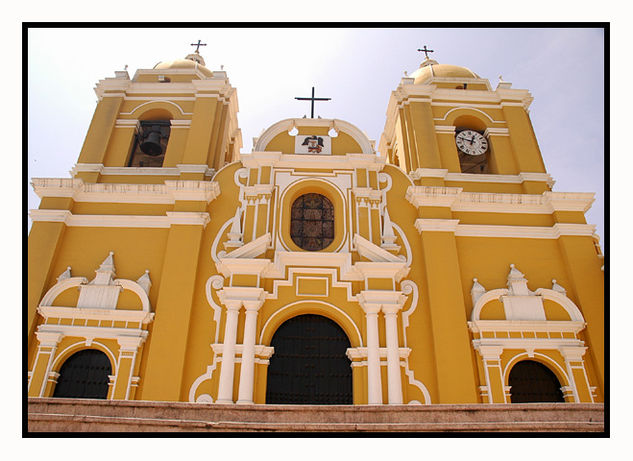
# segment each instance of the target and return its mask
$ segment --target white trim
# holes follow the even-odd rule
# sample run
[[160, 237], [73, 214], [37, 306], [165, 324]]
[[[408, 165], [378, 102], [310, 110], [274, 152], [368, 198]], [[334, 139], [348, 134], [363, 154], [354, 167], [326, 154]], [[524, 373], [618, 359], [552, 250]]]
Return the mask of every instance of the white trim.
[[293, 307], [298, 304], [306, 303], [310, 303], [323, 305], [334, 310], [346, 318], [353, 327], [356, 334], [356, 339], [361, 348], [363, 345], [362, 336], [358, 327], [352, 318], [344, 311], [333, 304], [320, 300], [298, 300], [277, 309], [267, 320], [262, 327], [260, 333], [259, 342], [263, 344], [263, 339], [270, 323], [275, 318], [286, 310]]
[[556, 223], [552, 227], [532, 226], [488, 225], [460, 224], [458, 219], [426, 219], [418, 218], [415, 222], [415, 226], [418, 231], [454, 232], [456, 237], [482, 237], [515, 238], [556, 239], [562, 236], [593, 236], [595, 233], [596, 226], [587, 224]]
[[478, 225], [464, 224], [459, 224], [454, 234], [459, 237], [493, 237], [516, 238], [556, 239], [562, 236], [593, 236], [595, 232], [596, 226], [588, 224], [579, 224], [557, 223], [551, 227], [529, 226]]
[[446, 181], [465, 182], [503, 183], [520, 184], [526, 181], [546, 182], [551, 188], [555, 182], [548, 173], [520, 173], [516, 175], [486, 174], [454, 173], [450, 172], [446, 169], [419, 168], [410, 172], [409, 175], [413, 180], [418, 180], [425, 177], [441, 178]]
[[73, 336], [86, 338], [87, 341], [91, 341], [96, 338], [109, 339], [116, 339], [129, 337], [138, 338], [146, 338], [148, 334], [147, 330], [132, 328], [104, 327], [93, 327], [55, 324], [55, 325], [43, 324], [38, 327], [38, 331], [56, 333], [60, 333], [64, 336]]
[[428, 219], [418, 218], [415, 222], [415, 226], [419, 233], [424, 231], [445, 232], [456, 232], [458, 227], [459, 219]]
[[[75, 202], [125, 203], [174, 204], [176, 200], [203, 201], [209, 203], [220, 195], [219, 183], [215, 181], [180, 180], [165, 180], [163, 184], [96, 183], [84, 183], [81, 179], [65, 178], [33, 178], [31, 183], [35, 192], [40, 198], [49, 197], [71, 197]], [[196, 165], [186, 165], [192, 168], [178, 168], [184, 170], [202, 172], [202, 166]]]
[[113, 321], [119, 321], [146, 324], [150, 323], [153, 319], [155, 314], [151, 312], [139, 310], [106, 309], [92, 308], [64, 307], [60, 306], [41, 305], [37, 307], [37, 311], [44, 319], [55, 318], [61, 319], [80, 320]]
[[[253, 151], [265, 151], [267, 145], [274, 137], [281, 133], [290, 131], [294, 127], [333, 127], [349, 135], [357, 142], [361, 149], [361, 154], [371, 155], [375, 155], [374, 144], [363, 131], [348, 122], [337, 119], [310, 119], [290, 118], [278, 122], [271, 126], [262, 133], [254, 144]], [[315, 156], [324, 160], [324, 157]]]

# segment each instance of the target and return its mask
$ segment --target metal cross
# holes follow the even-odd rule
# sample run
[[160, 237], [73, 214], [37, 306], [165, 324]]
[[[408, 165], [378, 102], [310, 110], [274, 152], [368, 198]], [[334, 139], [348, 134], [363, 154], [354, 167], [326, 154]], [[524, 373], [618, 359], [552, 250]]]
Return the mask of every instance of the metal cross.
[[331, 100], [331, 98], [315, 98], [314, 93], [315, 95], [315, 89], [316, 88], [312, 87], [312, 96], [310, 97], [295, 97], [295, 99], [300, 100], [310, 100], [311, 102], [311, 118], [314, 118], [314, 101], [318, 100], [320, 101], [324, 101]]
[[202, 44], [200, 39], [197, 44], [189, 44], [192, 46], [196, 46], [196, 48], [195, 52], [198, 53], [199, 53], [199, 47], [202, 46], [207, 46], [207, 44]]
[[427, 49], [426, 45], [425, 44], [423, 49], [419, 49], [416, 51], [424, 52], [427, 60], [429, 58], [428, 53], [431, 53], [435, 51], [433, 50]]

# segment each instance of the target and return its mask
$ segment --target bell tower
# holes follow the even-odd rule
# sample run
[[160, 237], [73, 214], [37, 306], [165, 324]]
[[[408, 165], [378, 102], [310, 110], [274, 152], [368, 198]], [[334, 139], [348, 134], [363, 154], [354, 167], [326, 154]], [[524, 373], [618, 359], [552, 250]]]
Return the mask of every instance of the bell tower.
[[99, 81], [95, 89], [99, 100], [73, 175], [85, 182], [129, 182], [132, 175], [141, 183], [147, 178], [162, 174], [190, 180], [202, 180], [227, 163], [237, 159], [242, 145], [241, 133], [237, 121], [238, 105], [236, 91], [230, 84], [225, 71], [210, 71], [205, 65], [205, 61], [197, 50], [182, 59], [160, 62], [151, 69], [139, 69], [131, 80], [126, 70], [115, 72], [115, 77]]
[[425, 50], [427, 57], [416, 71], [404, 77], [390, 97], [385, 128], [380, 143], [380, 150], [387, 158], [387, 162], [398, 165], [423, 185], [462, 187], [466, 190], [481, 190], [475, 183], [487, 183], [491, 192], [540, 194], [551, 189], [552, 181], [546, 171], [527, 111], [533, 98], [527, 90], [512, 88], [511, 83], [501, 80], [493, 91], [489, 81], [464, 67], [440, 63], [428, 57], [429, 50]]

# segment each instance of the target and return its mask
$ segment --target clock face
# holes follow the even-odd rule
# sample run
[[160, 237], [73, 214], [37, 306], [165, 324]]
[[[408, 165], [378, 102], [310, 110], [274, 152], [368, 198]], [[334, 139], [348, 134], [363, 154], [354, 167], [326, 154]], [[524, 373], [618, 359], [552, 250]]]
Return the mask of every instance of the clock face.
[[488, 143], [485, 137], [476, 131], [470, 130], [463, 130], [456, 135], [456, 145], [460, 151], [468, 155], [476, 156], [484, 154], [488, 148]]

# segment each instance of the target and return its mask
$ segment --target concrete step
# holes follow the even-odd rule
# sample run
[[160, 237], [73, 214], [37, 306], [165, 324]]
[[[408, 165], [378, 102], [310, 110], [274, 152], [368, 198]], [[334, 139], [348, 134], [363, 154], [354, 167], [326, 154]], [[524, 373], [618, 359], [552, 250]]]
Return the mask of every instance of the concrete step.
[[196, 432], [200, 431], [215, 432], [413, 432], [604, 432], [604, 404], [547, 404], [400, 405], [362, 406], [308, 405], [227, 405], [174, 402], [119, 401], [75, 399], [29, 398], [28, 403], [28, 432]]

